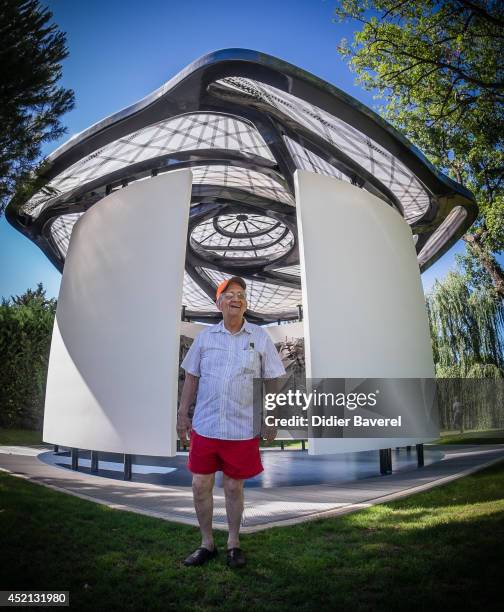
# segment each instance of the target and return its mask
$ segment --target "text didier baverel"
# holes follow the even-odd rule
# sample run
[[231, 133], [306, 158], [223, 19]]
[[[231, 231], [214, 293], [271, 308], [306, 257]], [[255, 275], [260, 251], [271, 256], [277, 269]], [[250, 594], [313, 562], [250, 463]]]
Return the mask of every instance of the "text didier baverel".
[[327, 416], [313, 415], [310, 418], [297, 415], [285, 418], [276, 417], [270, 414], [265, 417], [265, 422], [266, 426], [279, 427], [307, 427], [311, 424], [311, 427], [318, 427], [322, 426], [329, 427], [346, 427], [350, 426], [359, 427], [401, 427], [401, 415], [394, 418], [369, 418], [356, 415], [346, 418], [338, 417], [334, 415]]

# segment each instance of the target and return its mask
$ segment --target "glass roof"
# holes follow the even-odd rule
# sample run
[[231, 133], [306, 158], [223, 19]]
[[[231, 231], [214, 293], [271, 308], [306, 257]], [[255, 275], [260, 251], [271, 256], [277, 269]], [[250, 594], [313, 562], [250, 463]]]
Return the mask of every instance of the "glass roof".
[[[249, 308], [265, 321], [289, 312], [294, 318], [301, 300], [299, 255], [297, 242], [293, 172], [298, 168], [362, 185], [396, 206], [413, 229], [415, 245], [427, 231], [429, 236], [418, 256], [420, 266], [429, 266], [474, 219], [477, 211], [470, 193], [435, 170], [406, 140], [372, 112], [336, 88], [280, 60], [253, 51], [236, 49], [217, 52], [201, 58], [145, 99], [97, 123], [70, 140], [49, 157], [46, 171], [47, 185], [27, 201], [7, 207], [6, 216], [16, 228], [38, 244], [61, 271], [75, 223], [90, 206], [100, 205], [100, 199], [134, 181], [149, 180], [154, 175], [189, 166], [194, 175], [183, 296], [185, 308], [206, 317], [217, 312], [211, 293], [218, 282], [234, 274], [245, 275], [249, 288]], [[268, 283], [268, 271], [284, 276]], [[212, 269], [221, 266], [225, 273]]]
[[290, 154], [294, 161], [297, 169], [299, 169], [337, 178], [346, 181], [350, 182], [350, 178], [342, 172], [332, 165], [311, 151], [305, 148], [297, 142], [286, 136], [284, 136], [284, 141]]
[[191, 233], [191, 241], [196, 248], [213, 254], [221, 258], [246, 258], [267, 257], [272, 260], [288, 252], [294, 246], [294, 238], [292, 232], [281, 222], [265, 215], [246, 213], [223, 214], [204, 221], [194, 227]]
[[52, 239], [56, 245], [62, 257], [65, 258], [68, 250], [71, 235], [74, 226], [77, 221], [84, 213], [80, 212], [78, 213], [73, 213], [57, 217], [52, 223], [50, 228], [50, 232]]
[[[174, 117], [143, 128], [129, 135], [114, 141], [78, 161], [56, 177], [47, 185], [59, 195], [66, 193], [89, 182], [135, 163], [166, 155], [189, 151], [213, 149], [235, 151], [264, 158], [271, 162], [275, 161], [269, 149], [258, 131], [248, 122], [229, 115], [209, 113], [195, 113]], [[55, 195], [49, 196], [39, 193], [25, 205], [24, 210], [35, 217], [40, 213], [44, 205], [51, 202]]]
[[296, 277], [300, 277], [300, 266], [299, 264], [297, 265], [289, 266], [276, 269], [275, 271], [284, 274]]
[[394, 193], [403, 206], [405, 219], [410, 223], [421, 217], [429, 207], [430, 200], [428, 194], [412, 172], [398, 159], [379, 145], [369, 137], [340, 119], [311, 104], [292, 95], [260, 82], [240, 77], [231, 77], [217, 81], [220, 84], [268, 104], [316, 135], [322, 138], [351, 158], [380, 181]]
[[199, 165], [191, 167], [193, 175], [193, 185], [215, 185], [243, 190], [251, 193], [257, 196], [284, 203], [290, 206], [295, 206], [295, 201], [293, 195], [285, 188], [285, 183], [279, 175], [278, 181], [263, 173], [245, 168], [235, 166], [219, 165]]
[[191, 277], [187, 272], [185, 272], [183, 289], [182, 304], [184, 306], [189, 310], [197, 312], [212, 312], [219, 313], [214, 301], [200, 288], [200, 287]]

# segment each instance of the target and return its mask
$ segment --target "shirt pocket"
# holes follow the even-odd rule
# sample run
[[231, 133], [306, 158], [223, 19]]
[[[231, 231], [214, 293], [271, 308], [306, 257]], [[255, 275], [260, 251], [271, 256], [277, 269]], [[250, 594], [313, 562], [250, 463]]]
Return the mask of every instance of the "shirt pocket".
[[260, 354], [257, 350], [246, 349], [239, 351], [239, 360], [241, 373], [254, 377], [260, 377], [261, 373], [261, 367]]

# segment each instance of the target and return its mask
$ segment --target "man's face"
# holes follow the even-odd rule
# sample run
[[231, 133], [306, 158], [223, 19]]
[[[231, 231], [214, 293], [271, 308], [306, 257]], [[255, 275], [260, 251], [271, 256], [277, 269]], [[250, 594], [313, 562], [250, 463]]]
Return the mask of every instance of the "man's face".
[[[240, 299], [237, 294], [244, 294], [245, 290], [237, 283], [232, 282], [228, 286], [225, 292], [222, 293], [217, 306], [223, 314], [224, 318], [231, 316], [236, 317], [234, 316], [242, 317], [247, 307], [247, 303], [246, 299]], [[231, 298], [226, 297], [229, 294], [234, 294]]]

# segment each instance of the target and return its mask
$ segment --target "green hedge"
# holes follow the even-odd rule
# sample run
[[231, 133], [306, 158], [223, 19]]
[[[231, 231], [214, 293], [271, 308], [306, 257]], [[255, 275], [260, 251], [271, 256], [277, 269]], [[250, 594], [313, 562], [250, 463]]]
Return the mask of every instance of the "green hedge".
[[57, 300], [47, 299], [41, 282], [35, 291], [30, 289], [23, 295], [2, 300], [0, 308], [0, 426], [7, 428], [41, 429], [42, 425], [46, 380], [51, 339]]

